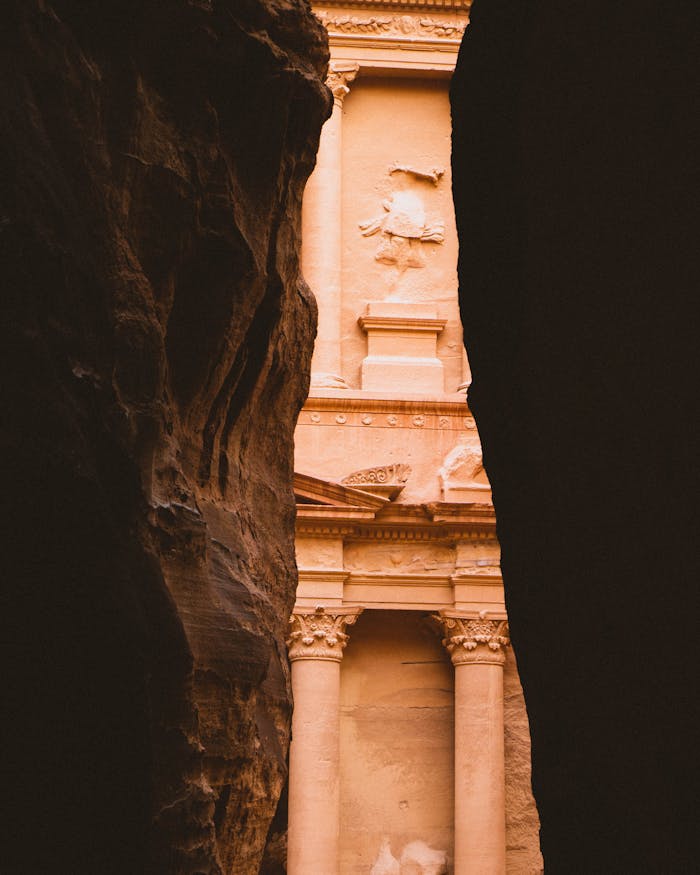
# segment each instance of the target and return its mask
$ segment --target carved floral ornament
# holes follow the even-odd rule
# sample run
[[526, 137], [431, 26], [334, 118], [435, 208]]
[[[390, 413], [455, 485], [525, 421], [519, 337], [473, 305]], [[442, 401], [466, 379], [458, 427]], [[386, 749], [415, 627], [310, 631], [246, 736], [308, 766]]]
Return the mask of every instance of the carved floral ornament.
[[348, 643], [349, 637], [343, 629], [355, 623], [362, 609], [356, 608], [335, 613], [320, 606], [311, 612], [296, 611], [290, 618], [291, 631], [287, 643], [290, 661], [306, 659], [341, 661], [344, 649]]
[[350, 91], [349, 85], [356, 77], [359, 70], [359, 64], [351, 62], [346, 63], [338, 62], [331, 62], [328, 75], [326, 79], [326, 84], [333, 94], [334, 102], [337, 106], [342, 106], [343, 99]]
[[364, 469], [354, 472], [343, 479], [341, 482], [346, 485], [357, 485], [395, 483], [405, 483], [412, 472], [410, 466], [403, 464], [395, 464], [391, 465]]
[[467, 25], [467, 19], [435, 19], [426, 17], [420, 18], [414, 15], [373, 16], [336, 13], [317, 11], [316, 15], [331, 34], [367, 35], [405, 37], [445, 40], [460, 40], [464, 33]]
[[507, 620], [488, 620], [486, 611], [481, 611], [477, 618], [467, 618], [433, 615], [433, 619], [439, 624], [446, 636], [442, 642], [448, 651], [455, 666], [470, 663], [488, 663], [502, 665], [505, 660], [505, 649], [510, 643], [508, 624]]

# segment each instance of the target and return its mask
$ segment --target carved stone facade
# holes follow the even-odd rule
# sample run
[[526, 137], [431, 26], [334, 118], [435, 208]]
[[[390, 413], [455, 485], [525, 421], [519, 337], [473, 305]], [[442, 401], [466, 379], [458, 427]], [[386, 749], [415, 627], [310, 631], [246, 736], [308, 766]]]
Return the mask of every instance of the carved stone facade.
[[[312, 387], [296, 430], [297, 557], [299, 582], [289, 641], [297, 724], [290, 778], [290, 875], [413, 872], [458, 875], [481, 872], [535, 875], [540, 871], [537, 815], [529, 789], [527, 718], [509, 640], [493, 507], [477, 432], [463, 393], [470, 381], [457, 302], [457, 241], [451, 197], [448, 80], [469, 15], [467, 2], [368, 2], [316, 4], [330, 34], [331, 70], [328, 82], [336, 102], [304, 200], [303, 269], [319, 305], [319, 330], [312, 368]], [[322, 780], [315, 769], [297, 763], [335, 763]], [[326, 824], [327, 840], [320, 843], [318, 823]], [[438, 616], [444, 647], [433, 627]]]

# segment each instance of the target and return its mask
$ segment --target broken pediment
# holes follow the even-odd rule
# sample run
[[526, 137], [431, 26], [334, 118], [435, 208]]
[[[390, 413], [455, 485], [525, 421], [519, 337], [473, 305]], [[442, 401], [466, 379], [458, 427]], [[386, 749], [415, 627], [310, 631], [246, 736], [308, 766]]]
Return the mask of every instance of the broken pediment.
[[345, 508], [349, 507], [360, 508], [376, 511], [389, 503], [389, 499], [377, 494], [371, 494], [370, 490], [352, 487], [343, 483], [336, 483], [300, 473], [294, 473], [294, 491], [297, 504], [306, 505], [321, 505], [330, 507]]
[[411, 469], [409, 465], [397, 463], [391, 465], [374, 467], [355, 471], [342, 480], [342, 484], [355, 487], [393, 501], [403, 489], [407, 480], [411, 473]]

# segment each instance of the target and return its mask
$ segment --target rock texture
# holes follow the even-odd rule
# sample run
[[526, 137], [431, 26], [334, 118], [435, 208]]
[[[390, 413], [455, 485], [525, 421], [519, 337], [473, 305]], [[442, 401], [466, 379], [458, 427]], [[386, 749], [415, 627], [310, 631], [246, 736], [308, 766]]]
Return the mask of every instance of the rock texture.
[[110, 0], [95, 4], [68, 0], [12, 0], [4, 6], [0, 40], [2, 112], [0, 200], [2, 408], [4, 639], [10, 644], [3, 695], [12, 740], [2, 747], [9, 763], [3, 772], [11, 810], [3, 866], [17, 873], [257, 873], [284, 778], [290, 711], [289, 677], [283, 643], [295, 585], [291, 451], [294, 422], [306, 390], [316, 307], [298, 272], [300, 198], [331, 103], [323, 82], [327, 60], [326, 36], [304, 0]]
[[542, 871], [542, 858], [537, 845], [539, 822], [536, 807], [530, 790], [531, 772], [531, 747], [528, 720], [515, 657], [510, 647], [506, 653], [506, 662], [504, 670], [504, 735], [506, 802], [506, 870], [509, 875], [539, 875]]
[[468, 398], [478, 423], [497, 511], [511, 630], [528, 707], [533, 743], [533, 780], [540, 816], [546, 873], [682, 873], [697, 868], [693, 764], [698, 735], [696, 698], [691, 691], [697, 660], [695, 637], [686, 623], [697, 611], [697, 438], [692, 423], [697, 410], [697, 273], [693, 179], [697, 180], [697, 70], [692, 62], [698, 13], [695, 4], [596, 3], [577, 14], [562, 0], [476, 0], [452, 85], [454, 190], [459, 224], [461, 305], [473, 380]]

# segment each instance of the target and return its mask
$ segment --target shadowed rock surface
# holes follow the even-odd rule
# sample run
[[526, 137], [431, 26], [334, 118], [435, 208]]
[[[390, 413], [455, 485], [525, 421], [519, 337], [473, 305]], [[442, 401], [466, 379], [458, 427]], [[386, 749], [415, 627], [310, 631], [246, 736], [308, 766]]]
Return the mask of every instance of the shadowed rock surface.
[[476, 415], [497, 510], [510, 625], [529, 712], [533, 744], [533, 782], [542, 824], [541, 837], [547, 875], [578, 873], [686, 873], [697, 868], [697, 705], [694, 690], [698, 638], [687, 626], [697, 610], [697, 342], [696, 203], [697, 159], [697, 73], [693, 63], [698, 8], [692, 4], [596, 3], [574, 12], [570, 3], [550, 1], [476, 0], [452, 87], [454, 130], [454, 188], [460, 237], [460, 292], [466, 343], [474, 376], [468, 399]]
[[330, 111], [330, 96], [322, 83], [327, 61], [326, 35], [303, 0], [108, 0], [95, 4], [64, 0], [14, 0], [4, 6], [0, 40], [1, 90], [0, 199], [3, 512], [3, 639], [11, 646], [4, 662], [5, 787], [12, 787], [2, 868], [16, 873], [228, 873], [256, 875], [285, 775], [291, 694], [284, 645], [295, 583], [291, 435], [306, 393], [316, 306], [298, 273], [301, 192], [314, 163], [321, 124]]

